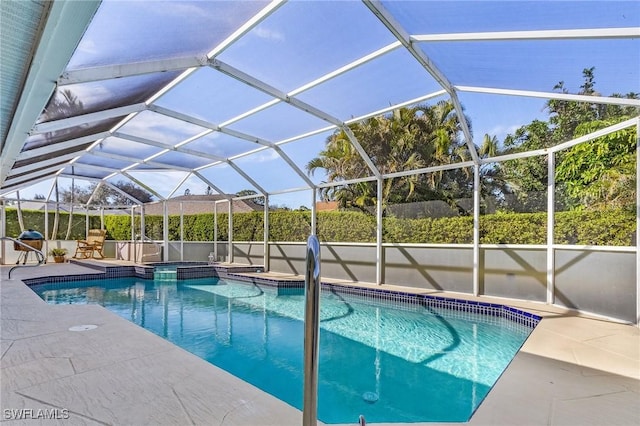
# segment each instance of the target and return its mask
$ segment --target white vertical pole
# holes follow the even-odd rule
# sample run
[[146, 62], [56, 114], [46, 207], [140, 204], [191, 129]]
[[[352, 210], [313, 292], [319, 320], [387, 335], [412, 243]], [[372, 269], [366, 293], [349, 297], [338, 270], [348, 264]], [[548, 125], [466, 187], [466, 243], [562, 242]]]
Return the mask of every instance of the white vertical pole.
[[555, 301], [555, 263], [554, 240], [555, 206], [555, 152], [549, 152], [548, 157], [548, 174], [547, 197], [547, 245], [546, 249], [547, 257], [547, 295], [546, 300], [547, 304], [553, 304]]
[[217, 204], [218, 203], [214, 202], [214, 251], [215, 259], [213, 260], [217, 261], [218, 259], [218, 227], [217, 208]]
[[130, 256], [128, 260], [135, 262], [136, 262], [136, 252], [135, 231], [135, 206], [131, 206], [131, 243], [132, 249], [130, 252]]
[[382, 285], [383, 249], [382, 245], [383, 233], [383, 205], [382, 201], [383, 195], [383, 186], [384, 182], [382, 178], [378, 178], [377, 181], [376, 219], [376, 285]]
[[[44, 217], [45, 215], [44, 222], [44, 230], [45, 240], [44, 242], [45, 246], [44, 250], [45, 256], [48, 252], [49, 240], [49, 226], [48, 216], [49, 218], [48, 209], [48, 204], [49, 204], [48, 200], [44, 200], [44, 213], [45, 211]], [[2, 232], [2, 235], [4, 235], [4, 232]]]
[[140, 224], [140, 240], [144, 242], [146, 235], [145, 211], [145, 209], [144, 205], [141, 205], [140, 216], [141, 219]]
[[269, 271], [270, 267], [269, 238], [269, 199], [268, 195], [264, 195], [264, 214], [263, 221], [264, 225], [263, 246], [263, 265], [264, 271]]
[[233, 203], [232, 199], [228, 199], [228, 206], [228, 262], [232, 264], [234, 260], [233, 253]]
[[89, 212], [88, 205], [86, 206], [85, 223], [85, 235], [86, 239], [88, 238], [89, 230], [90, 229], [89, 224]]
[[164, 248], [163, 253], [163, 261], [168, 262], [169, 260], [169, 228], [168, 211], [168, 207], [166, 199], [163, 203], [163, 244]]
[[184, 262], [184, 219], [183, 206], [183, 202], [180, 202], [180, 255], [180, 260]]
[[100, 222], [101, 230], [104, 230], [105, 226], [104, 219], [104, 208], [105, 207], [101, 206], [100, 211]]
[[474, 164], [474, 181], [473, 204], [473, 295], [477, 297], [480, 293], [480, 239], [480, 172], [480, 164]]
[[317, 194], [317, 189], [314, 187], [312, 190], [312, 194], [311, 215], [311, 229], [310, 231], [311, 235], [316, 235], [317, 231], [317, 208], [316, 204]]
[[145, 209], [144, 205], [141, 205], [140, 214], [141, 221], [140, 222], [140, 260], [141, 264], [144, 261], [145, 249], [146, 230], [145, 215]]

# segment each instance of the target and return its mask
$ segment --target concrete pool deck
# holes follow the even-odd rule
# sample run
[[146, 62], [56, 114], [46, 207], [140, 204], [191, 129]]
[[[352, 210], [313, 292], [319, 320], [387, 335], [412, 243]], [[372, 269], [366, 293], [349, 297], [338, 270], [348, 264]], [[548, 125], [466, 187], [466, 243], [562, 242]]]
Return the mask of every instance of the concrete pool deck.
[[[77, 264], [49, 264], [38, 268], [22, 268], [14, 271], [12, 280], [7, 279], [8, 266], [0, 268], [0, 329], [1, 377], [0, 410], [4, 424], [222, 425], [300, 425], [303, 419], [300, 411], [178, 347], [97, 305], [48, 305], [19, 280], [31, 277], [95, 273], [92, 269]], [[499, 303], [518, 307], [540, 315], [543, 319], [467, 424], [477, 425], [634, 425], [640, 422], [640, 328], [589, 317], [548, 305], [500, 299]], [[98, 325], [94, 330], [70, 331], [71, 326]], [[421, 290], [386, 285], [382, 287], [417, 292]], [[272, 277], [284, 279], [288, 275], [268, 273]], [[457, 298], [473, 298], [467, 295], [445, 294]], [[15, 420], [20, 416], [38, 418], [34, 420]], [[487, 302], [492, 298], [476, 298]], [[45, 416], [58, 417], [49, 421]]]

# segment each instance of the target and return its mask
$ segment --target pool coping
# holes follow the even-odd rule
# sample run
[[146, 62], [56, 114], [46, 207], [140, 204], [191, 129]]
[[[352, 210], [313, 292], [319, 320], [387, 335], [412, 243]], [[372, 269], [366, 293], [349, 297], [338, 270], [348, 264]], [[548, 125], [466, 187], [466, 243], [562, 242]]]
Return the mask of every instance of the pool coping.
[[[79, 407], [72, 413], [78, 424], [131, 424], [140, 411], [153, 417], [139, 424], [209, 424], [216, 422], [228, 424], [299, 425], [302, 417], [299, 411], [164, 340], [98, 306], [75, 306], [48, 305], [18, 279], [6, 280], [6, 268], [2, 267], [4, 278], [0, 291], [2, 312], [2, 408], [65, 408], [74, 403]], [[634, 424], [640, 415], [640, 331], [637, 327], [602, 320], [554, 306], [514, 300], [494, 301], [531, 312], [543, 317], [541, 321], [466, 425], [513, 425]], [[82, 336], [87, 337], [108, 332], [109, 327], [117, 328], [117, 339], [92, 346], [82, 342], [68, 342], [69, 335], [80, 335], [67, 330], [68, 324], [99, 322], [101, 327]], [[19, 275], [69, 275], [81, 266], [67, 264], [34, 268]], [[111, 368], [97, 367], [89, 371], [80, 371], [78, 364], [83, 360], [108, 363]], [[137, 360], [165, 359], [171, 355], [171, 362], [162, 365], [163, 375], [157, 375], [158, 365], [140, 364]], [[59, 377], [53, 377], [57, 364], [75, 364], [75, 370]], [[152, 400], [130, 388], [137, 382], [148, 383]], [[425, 290], [359, 283], [364, 286], [417, 293]], [[41, 340], [48, 336], [60, 344], [50, 346]], [[125, 402], [114, 400], [111, 390], [123, 395]], [[150, 347], [161, 353], [150, 358], [146, 352]], [[190, 371], [188, 377], [174, 377], [186, 368]], [[118, 348], [117, 359], [113, 360], [113, 344]], [[176, 403], [183, 412], [180, 418], [176, 412]], [[455, 294], [456, 299], [473, 297]], [[64, 351], [53, 357], [50, 351]], [[92, 273], [83, 266], [83, 273]], [[166, 389], [173, 391], [168, 397]]]

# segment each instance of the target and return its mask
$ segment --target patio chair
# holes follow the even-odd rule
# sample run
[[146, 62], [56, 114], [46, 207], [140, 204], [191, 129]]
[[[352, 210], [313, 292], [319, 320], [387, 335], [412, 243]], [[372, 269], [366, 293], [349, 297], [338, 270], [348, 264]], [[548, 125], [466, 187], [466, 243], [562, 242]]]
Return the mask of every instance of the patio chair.
[[105, 258], [103, 251], [106, 234], [106, 230], [96, 229], [90, 229], [86, 240], [77, 240], [77, 246], [73, 258], [94, 258], [94, 254], [97, 253], [101, 258]]

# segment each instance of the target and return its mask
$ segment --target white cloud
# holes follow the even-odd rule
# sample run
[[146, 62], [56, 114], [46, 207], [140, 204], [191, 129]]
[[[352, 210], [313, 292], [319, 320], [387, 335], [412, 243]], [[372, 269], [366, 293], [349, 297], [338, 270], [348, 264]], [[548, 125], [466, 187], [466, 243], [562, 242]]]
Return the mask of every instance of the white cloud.
[[267, 29], [262, 26], [254, 29], [253, 34], [260, 38], [273, 40], [276, 41], [284, 41], [285, 37], [283, 33], [278, 31]]

